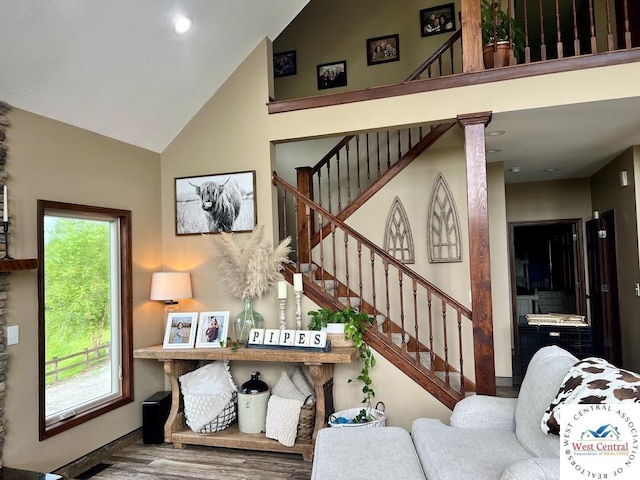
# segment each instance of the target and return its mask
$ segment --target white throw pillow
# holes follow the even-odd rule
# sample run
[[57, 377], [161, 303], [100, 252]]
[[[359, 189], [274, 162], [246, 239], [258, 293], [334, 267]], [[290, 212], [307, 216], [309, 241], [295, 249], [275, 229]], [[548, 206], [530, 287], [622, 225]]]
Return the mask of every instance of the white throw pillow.
[[[296, 387], [305, 397], [305, 399], [309, 399], [305, 402], [308, 404], [312, 404], [315, 400], [315, 393], [303, 372], [301, 368], [297, 367], [292, 377], [292, 381]], [[308, 397], [312, 397], [310, 400]]]
[[296, 387], [285, 371], [283, 371], [277, 383], [272, 390], [272, 394], [276, 395], [283, 398], [296, 399], [304, 402], [307, 397], [296, 388]]

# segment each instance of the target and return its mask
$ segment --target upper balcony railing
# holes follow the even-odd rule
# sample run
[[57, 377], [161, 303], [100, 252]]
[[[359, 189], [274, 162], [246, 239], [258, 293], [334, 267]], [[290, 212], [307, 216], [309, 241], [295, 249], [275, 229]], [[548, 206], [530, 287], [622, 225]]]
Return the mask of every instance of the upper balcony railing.
[[[463, 50], [470, 53], [464, 66], [464, 73], [494, 66], [505, 66], [581, 56], [632, 48], [632, 30], [637, 31], [639, 18], [632, 18], [631, 13], [637, 16], [635, 4], [630, 11], [628, 0], [522, 0], [515, 9], [512, 2], [505, 0], [481, 0], [479, 12], [477, 0], [462, 1], [463, 35]], [[477, 58], [477, 38], [479, 30], [482, 34], [483, 62]], [[471, 37], [465, 43], [464, 36]], [[640, 39], [634, 39], [637, 46]], [[463, 22], [466, 15], [468, 22]]]
[[640, 62], [640, 18], [640, 0], [521, 0], [517, 2], [510, 0], [461, 0], [460, 7], [461, 31], [454, 34], [407, 79], [401, 79], [395, 84], [289, 100], [269, 102], [269, 113], [274, 113], [354, 102], [531, 76], [634, 62]]

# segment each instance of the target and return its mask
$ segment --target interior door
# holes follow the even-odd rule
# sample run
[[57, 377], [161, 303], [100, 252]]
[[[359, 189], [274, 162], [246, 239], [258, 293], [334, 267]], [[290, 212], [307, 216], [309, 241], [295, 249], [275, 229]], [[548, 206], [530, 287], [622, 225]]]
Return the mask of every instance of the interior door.
[[587, 247], [590, 293], [589, 298], [590, 304], [594, 354], [600, 356], [617, 365], [621, 365], [621, 339], [618, 304], [617, 276], [615, 254], [615, 224], [613, 212], [609, 212], [596, 219], [586, 222], [587, 232]]

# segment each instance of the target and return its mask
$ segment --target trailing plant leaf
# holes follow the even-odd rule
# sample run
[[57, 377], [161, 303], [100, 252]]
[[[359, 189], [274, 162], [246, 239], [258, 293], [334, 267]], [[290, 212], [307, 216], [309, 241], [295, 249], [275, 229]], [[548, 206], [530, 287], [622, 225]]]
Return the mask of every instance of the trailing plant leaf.
[[[363, 338], [363, 335], [369, 325], [373, 324], [373, 318], [365, 313], [357, 311], [354, 307], [348, 307], [341, 310], [335, 311], [325, 308], [308, 312], [310, 319], [308, 327], [309, 330], [319, 330], [323, 327], [326, 327], [328, 323], [339, 323], [344, 324], [344, 332], [346, 340], [353, 340], [355, 348], [359, 350], [361, 359], [363, 363], [362, 369], [356, 380], [362, 382], [364, 385], [362, 389], [363, 397], [362, 403], [371, 404], [371, 400], [375, 397], [375, 392], [371, 387], [372, 382], [368, 371], [375, 366], [376, 362], [372, 351]], [[348, 383], [354, 382], [354, 379], [349, 379]]]

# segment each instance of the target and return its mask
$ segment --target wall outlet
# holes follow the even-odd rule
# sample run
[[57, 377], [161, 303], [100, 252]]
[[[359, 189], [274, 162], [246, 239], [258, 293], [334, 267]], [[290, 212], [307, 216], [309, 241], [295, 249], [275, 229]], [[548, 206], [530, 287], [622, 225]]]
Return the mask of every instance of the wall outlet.
[[7, 345], [19, 344], [19, 328], [18, 324], [13, 326], [8, 326], [7, 329]]

